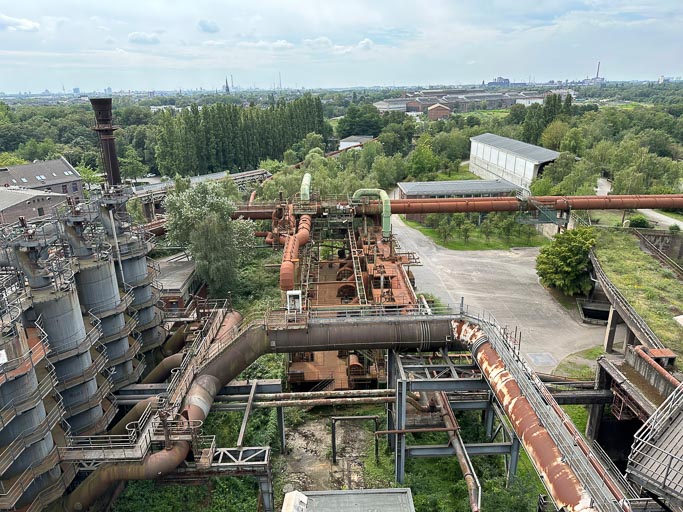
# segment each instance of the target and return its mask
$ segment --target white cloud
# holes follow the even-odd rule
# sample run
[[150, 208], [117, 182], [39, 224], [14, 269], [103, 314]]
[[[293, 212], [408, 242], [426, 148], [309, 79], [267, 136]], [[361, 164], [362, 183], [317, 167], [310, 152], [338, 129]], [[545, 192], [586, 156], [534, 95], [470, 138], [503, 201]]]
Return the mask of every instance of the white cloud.
[[13, 18], [0, 13], [0, 30], [34, 32], [40, 30], [40, 23], [24, 18]]
[[237, 46], [241, 48], [248, 49], [262, 50], [271, 51], [278, 51], [289, 50], [294, 48], [294, 44], [286, 40], [281, 39], [272, 42], [268, 41], [261, 40], [253, 42], [249, 41], [243, 41], [238, 43]]
[[224, 40], [206, 40], [202, 42], [202, 46], [209, 47], [224, 47], [228, 45], [228, 41]]
[[201, 32], [208, 33], [216, 33], [220, 31], [220, 27], [216, 22], [204, 19], [200, 19], [197, 24], [198, 28]]
[[374, 47], [374, 43], [371, 39], [367, 38], [363, 38], [357, 45], [357, 47], [362, 50], [369, 50], [373, 48]]
[[158, 35], [153, 33], [139, 32], [133, 32], [128, 35], [128, 42], [135, 44], [154, 45], [160, 43], [160, 39]]
[[323, 51], [328, 50], [333, 47], [332, 41], [328, 37], [323, 36], [312, 39], [304, 39], [303, 44], [307, 47], [315, 51]]

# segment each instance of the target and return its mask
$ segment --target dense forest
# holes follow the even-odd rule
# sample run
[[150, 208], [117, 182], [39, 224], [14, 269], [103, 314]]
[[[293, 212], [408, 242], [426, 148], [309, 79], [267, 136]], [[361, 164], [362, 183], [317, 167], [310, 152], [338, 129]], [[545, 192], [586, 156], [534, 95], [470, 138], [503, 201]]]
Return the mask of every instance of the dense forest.
[[[386, 188], [403, 179], [458, 179], [459, 163], [469, 157], [469, 137], [489, 132], [545, 146], [564, 153], [531, 188], [535, 194], [592, 194], [596, 177], [603, 176], [612, 179], [614, 193], [650, 193], [679, 191], [682, 177], [683, 137], [683, 84], [674, 83], [658, 84], [617, 84], [579, 89], [581, 100], [549, 95], [543, 105], [515, 105], [505, 113], [480, 111], [435, 122], [417, 120], [399, 111], [381, 115], [370, 103], [384, 97], [400, 95], [398, 90], [346, 91], [318, 91], [316, 95], [295, 93], [276, 97], [275, 93], [249, 93], [243, 96], [223, 94], [142, 99], [137, 103], [126, 97], [116, 98], [114, 116], [121, 128], [117, 132], [117, 145], [124, 177], [136, 179], [150, 172], [173, 177], [227, 170], [234, 172], [264, 165], [277, 171], [305, 159], [311, 149], [330, 150], [333, 135], [367, 134], [377, 136], [380, 143], [367, 152], [344, 156], [322, 164], [314, 154], [306, 166], [322, 172], [316, 181], [334, 180], [338, 183], [369, 183]], [[0, 101], [0, 166], [64, 155], [74, 166], [101, 170], [91, 108], [87, 103], [51, 106], [18, 105], [10, 107]], [[162, 102], [186, 108], [152, 113], [147, 104]], [[335, 134], [325, 117], [345, 113], [335, 126]], [[297, 180], [289, 170], [274, 182]], [[334, 190], [326, 185], [319, 189]]]

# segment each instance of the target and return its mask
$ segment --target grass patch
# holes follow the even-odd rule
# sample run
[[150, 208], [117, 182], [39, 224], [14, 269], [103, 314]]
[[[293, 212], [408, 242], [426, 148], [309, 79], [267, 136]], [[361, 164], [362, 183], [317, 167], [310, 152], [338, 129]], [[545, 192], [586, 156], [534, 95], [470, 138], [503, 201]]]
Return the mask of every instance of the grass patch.
[[588, 410], [586, 406], [582, 405], [564, 405], [562, 407], [577, 428], [581, 433], [585, 432], [588, 420]]
[[[456, 237], [444, 243], [439, 236], [435, 229], [426, 227], [417, 222], [407, 220], [402, 216], [403, 221], [409, 226], [416, 229], [439, 245], [448, 249], [455, 250], [505, 250], [515, 247], [534, 247], [546, 245], [550, 241], [535, 231], [535, 230], [520, 234], [519, 230], [508, 238], [497, 234], [492, 234], [488, 239], [477, 230], [473, 230], [468, 241]], [[525, 225], [519, 224], [520, 228], [523, 229]]]
[[570, 355], [563, 359], [553, 372], [554, 374], [572, 378], [579, 380], [592, 380], [595, 376], [595, 371], [594, 367], [591, 363], [604, 353], [603, 347], [600, 345], [595, 347], [583, 350]]
[[674, 320], [674, 316], [683, 314], [683, 286], [674, 273], [652, 257], [641, 250], [637, 238], [627, 231], [609, 230], [598, 230], [595, 252], [607, 276], [621, 292], [636, 311], [665, 345], [679, 354], [683, 353], [683, 327]]
[[[574, 212], [581, 218], [587, 222], [601, 226], [618, 227], [622, 227], [622, 220], [624, 212], [620, 210], [596, 210], [592, 211], [580, 211]], [[631, 216], [638, 214], [634, 212], [627, 211], [626, 214], [625, 220], [629, 220]]]
[[585, 363], [566, 358], [558, 365], [554, 371], [554, 374], [572, 378], [579, 380], [590, 380], [594, 378], [595, 370]]
[[671, 218], [679, 221], [683, 221], [683, 214], [676, 212], [667, 211], [663, 210], [655, 210], [659, 213], [667, 216]]
[[450, 175], [446, 172], [439, 172], [436, 177], [435, 181], [447, 181], [470, 180], [478, 180], [482, 178], [469, 171], [469, 164], [464, 164], [466, 165], [461, 166], [459, 172], [451, 172]]
[[575, 310], [577, 307], [576, 298], [574, 297], [568, 296], [563, 293], [555, 288], [551, 287], [544, 287], [556, 301], [565, 309], [569, 311]]

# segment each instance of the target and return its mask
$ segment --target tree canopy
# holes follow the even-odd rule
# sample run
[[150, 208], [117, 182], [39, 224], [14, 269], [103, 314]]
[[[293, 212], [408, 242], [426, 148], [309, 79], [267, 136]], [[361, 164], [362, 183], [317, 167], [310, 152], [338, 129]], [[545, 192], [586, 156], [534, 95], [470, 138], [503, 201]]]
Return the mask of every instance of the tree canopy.
[[595, 234], [592, 228], [581, 227], [558, 234], [551, 243], [542, 248], [536, 262], [536, 270], [543, 284], [557, 289], [567, 295], [586, 295], [593, 285], [589, 275], [590, 262], [588, 256], [590, 250], [595, 243]]
[[229, 183], [202, 182], [186, 190], [169, 194], [165, 200], [167, 219], [167, 237], [172, 244], [187, 247], [196, 262], [198, 275], [207, 282], [211, 296], [224, 297], [236, 286], [239, 268], [251, 259], [255, 243], [253, 222], [240, 219], [232, 221], [231, 216], [235, 209], [231, 196], [233, 189]]

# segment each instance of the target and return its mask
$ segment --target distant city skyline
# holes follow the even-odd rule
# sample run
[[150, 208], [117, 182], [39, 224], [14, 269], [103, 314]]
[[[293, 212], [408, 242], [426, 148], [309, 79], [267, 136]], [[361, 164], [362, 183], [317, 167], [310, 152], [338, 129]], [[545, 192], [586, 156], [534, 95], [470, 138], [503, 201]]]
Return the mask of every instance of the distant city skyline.
[[329, 88], [336, 87], [447, 84], [476, 84], [502, 76], [514, 82], [581, 79], [594, 76], [598, 60], [602, 62], [600, 74], [608, 80], [656, 80], [660, 75], [679, 76], [683, 73], [683, 46], [680, 42], [683, 8], [678, 1], [557, 0], [539, 1], [472, 0], [420, 2], [404, 0], [363, 2], [356, 0], [322, 2], [263, 0], [217, 4], [208, 0], [132, 2], [85, 3], [80, 0], [36, 0], [0, 6], [0, 91], [7, 93], [53, 91], [136, 90], [220, 89], [230, 74], [239, 88], [271, 88], [281, 80], [284, 88]]

